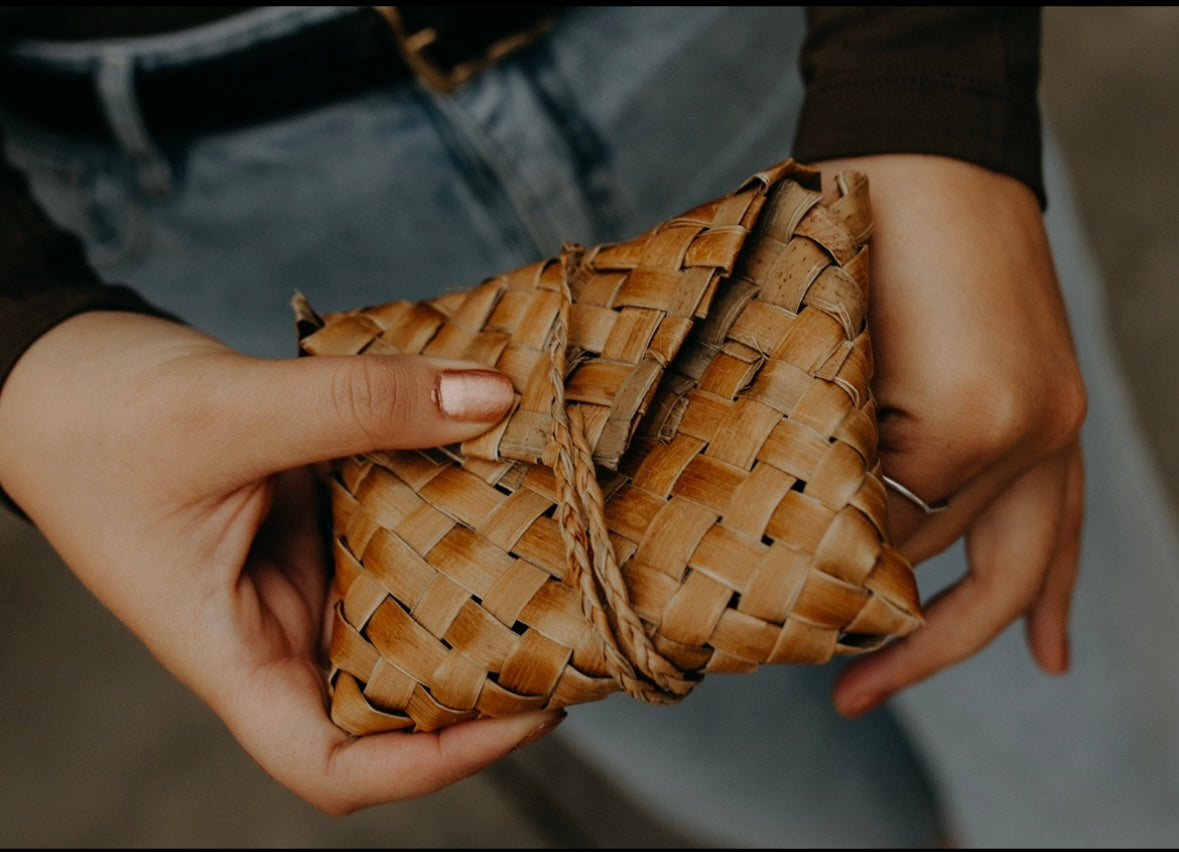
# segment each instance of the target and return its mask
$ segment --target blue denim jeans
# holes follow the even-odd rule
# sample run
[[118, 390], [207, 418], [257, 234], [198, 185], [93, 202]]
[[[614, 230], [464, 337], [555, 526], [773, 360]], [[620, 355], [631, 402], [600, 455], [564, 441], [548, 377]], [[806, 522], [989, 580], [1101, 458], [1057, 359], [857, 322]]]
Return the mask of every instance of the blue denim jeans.
[[[296, 352], [290, 297], [299, 290], [321, 311], [438, 294], [556, 253], [565, 239], [589, 245], [631, 237], [676, 213], [726, 192], [751, 174], [789, 155], [802, 89], [795, 62], [804, 23], [798, 7], [652, 7], [572, 7], [548, 37], [493, 67], [450, 96], [407, 83], [271, 122], [173, 144], [108, 147], [60, 138], [7, 119], [8, 150], [53, 216], [85, 237], [93, 261], [108, 279], [129, 283], [164, 307], [243, 351], [272, 358]], [[947, 829], [963, 845], [1167, 844], [1178, 838], [1179, 746], [1179, 648], [1164, 628], [1179, 603], [1174, 567], [1179, 561], [1171, 520], [1158, 514], [1158, 485], [1122, 398], [1125, 392], [1105, 339], [1098, 280], [1073, 214], [1066, 176], [1049, 144], [1049, 225], [1090, 385], [1092, 407], [1084, 438], [1103, 452], [1090, 461], [1085, 554], [1076, 605], [1073, 674], [1055, 681], [1034, 671], [1016, 627], [968, 662], [897, 697], [888, 707], [854, 722], [836, 716], [828, 695], [837, 667], [767, 667], [752, 675], [716, 676], [675, 707], [649, 708], [622, 695], [575, 709], [557, 734], [643, 804], [717, 845], [844, 847], [933, 846]], [[234, 31], [204, 33], [201, 49], [263, 37], [341, 8], [292, 7], [254, 11]], [[93, 46], [110, 63], [180, 62], [193, 43], [170, 39]], [[919, 569], [926, 594], [964, 572], [963, 552], [955, 549]], [[1142, 635], [1143, 611], [1158, 612], [1159, 636]], [[1124, 564], [1140, 575], [1132, 588], [1115, 576]], [[134, 101], [117, 105], [133, 131]]]

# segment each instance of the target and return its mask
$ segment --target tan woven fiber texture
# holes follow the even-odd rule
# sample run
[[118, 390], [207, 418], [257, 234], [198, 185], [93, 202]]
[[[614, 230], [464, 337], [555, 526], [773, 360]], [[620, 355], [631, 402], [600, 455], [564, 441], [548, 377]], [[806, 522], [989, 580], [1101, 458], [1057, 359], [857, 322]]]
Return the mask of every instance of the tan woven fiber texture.
[[866, 320], [871, 222], [867, 180], [857, 173], [838, 174], [826, 198], [817, 171], [788, 160], [750, 178], [731, 193], [667, 221], [626, 243], [579, 247], [429, 301], [391, 303], [319, 316], [301, 295], [295, 301], [302, 355], [417, 353], [482, 362], [509, 375], [518, 393], [513, 411], [489, 433], [457, 447], [374, 453], [334, 461], [330, 478], [336, 592], [330, 671], [333, 720], [348, 733], [435, 729], [467, 719], [592, 702], [620, 690], [649, 703], [680, 702], [707, 673], [749, 673], [762, 664], [816, 664], [872, 649], [919, 626], [923, 618], [912, 566], [891, 544], [870, 381], [874, 364]]

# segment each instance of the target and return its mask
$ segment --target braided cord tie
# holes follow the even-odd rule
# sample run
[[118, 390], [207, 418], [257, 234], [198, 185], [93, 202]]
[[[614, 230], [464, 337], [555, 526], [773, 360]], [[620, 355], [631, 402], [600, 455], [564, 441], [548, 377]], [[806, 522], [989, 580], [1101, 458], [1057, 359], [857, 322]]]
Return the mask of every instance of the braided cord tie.
[[626, 693], [649, 704], [674, 704], [682, 699], [699, 683], [658, 652], [630, 601], [606, 523], [603, 493], [597, 481], [591, 448], [585, 434], [585, 424], [580, 407], [566, 405], [564, 393], [570, 307], [572, 300], [569, 279], [581, 260], [580, 248], [567, 245], [562, 253], [561, 301], [550, 342], [552, 396], [550, 437], [543, 461], [554, 470], [558, 492], [557, 517], [569, 564], [567, 582], [580, 593], [582, 609], [603, 640], [605, 666]]

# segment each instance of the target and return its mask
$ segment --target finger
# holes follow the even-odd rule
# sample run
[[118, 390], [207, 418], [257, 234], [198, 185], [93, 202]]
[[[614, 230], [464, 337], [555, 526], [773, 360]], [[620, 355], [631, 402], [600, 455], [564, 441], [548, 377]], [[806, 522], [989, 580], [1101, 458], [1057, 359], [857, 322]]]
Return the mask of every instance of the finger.
[[929, 515], [898, 489], [889, 487], [887, 492], [890, 526], [895, 543], [916, 563], [935, 555], [959, 539], [987, 505], [1029, 467], [1041, 458], [1034, 448], [1021, 445], [1018, 440], [985, 442], [982, 449], [926, 438], [914, 439], [924, 431], [910, 417], [891, 410], [881, 416], [879, 458], [885, 475], [912, 492], [927, 505], [943, 504], [947, 508]]
[[1058, 454], [1030, 470], [990, 504], [971, 528], [968, 539], [969, 574], [928, 603], [925, 625], [904, 639], [848, 665], [837, 682], [833, 697], [837, 711], [852, 717], [873, 709], [894, 693], [976, 653], [1028, 609], [1040, 589], [1059, 534], [1063, 513], [1070, 458]]
[[[269, 576], [263, 565], [272, 571], [278, 584], [290, 584], [297, 591], [302, 611], [298, 619], [313, 617], [320, 623], [321, 607], [330, 579], [329, 570], [330, 556], [320, 507], [323, 497], [319, 490], [319, 483], [312, 469], [306, 467], [280, 473], [272, 479], [274, 491], [272, 505], [252, 544], [256, 554], [268, 554], [269, 559], [251, 559], [254, 582], [272, 607], [284, 597], [262, 589]], [[285, 624], [292, 624], [293, 613], [286, 618], [279, 618]]]
[[477, 363], [416, 356], [323, 356], [257, 363], [228, 404], [249, 408], [236, 450], [262, 468], [254, 473], [267, 473], [377, 449], [399, 449], [440, 446], [473, 438], [487, 430], [505, 415], [514, 401], [514, 390], [507, 376]]
[[1053, 674], [1064, 674], [1069, 668], [1068, 624], [1073, 592], [1079, 571], [1084, 499], [1084, 467], [1080, 446], [1078, 443], [1071, 453], [1065, 495], [1064, 514], [1056, 547], [1053, 552], [1042, 590], [1029, 611], [1027, 621], [1027, 641], [1034, 657], [1044, 671]]
[[[996, 457], [976, 475], [966, 475], [967, 467], [947, 463], [951, 453], [937, 459], [924, 450], [909, 449], [902, 451], [882, 450], [880, 454], [885, 474], [909, 487], [914, 481], [929, 490], [912, 489], [927, 503], [945, 502], [945, 509], [928, 515], [911, 500], [892, 488], [888, 489], [888, 511], [895, 544], [916, 564], [941, 552], [962, 537], [997, 496], [1003, 493], [1035, 464], [1060, 464], [1062, 488], [1064, 482], [1063, 461], [1077, 444], [1075, 437], [1070, 443], [1046, 455], [1038, 455], [1036, 445], [1009, 449], [1005, 454]], [[931, 499], [930, 494], [948, 496]], [[1059, 460], [1045, 463], [1046, 458]]]
[[564, 710], [552, 711], [532, 711], [495, 719], [486, 719], [463, 723], [430, 733], [386, 733], [349, 740], [337, 749], [333, 760], [330, 784], [345, 813], [390, 800], [390, 792], [394, 791], [397, 799], [413, 798], [436, 791], [480, 771], [517, 748], [531, 744], [548, 735], [567, 716]]
[[408, 733], [396, 732], [350, 737], [330, 720], [325, 710], [322, 675], [305, 661], [287, 660], [259, 669], [236, 695], [230, 698], [224, 714], [239, 742], [273, 778], [328, 814], [343, 815], [372, 805], [417, 797], [440, 789], [477, 772], [511, 752], [548, 734], [565, 716], [565, 711], [534, 711], [455, 725], [435, 732]]
[[[893, 489], [888, 489], [888, 507], [891, 527], [896, 544], [916, 565], [941, 552], [961, 538], [998, 495], [1002, 493], [1024, 472], [1028, 462], [1022, 459], [1006, 458], [972, 478], [950, 480], [948, 475], [937, 478], [941, 485], [930, 487], [926, 493], [949, 494], [946, 498], [929, 498], [928, 503], [944, 502], [946, 508], [928, 515], [912, 501]], [[917, 475], [913, 457], [900, 462], [890, 456], [885, 469], [912, 471], [909, 475], [915, 482], [931, 482], [933, 477]], [[901, 474], [889, 475], [910, 487]]]

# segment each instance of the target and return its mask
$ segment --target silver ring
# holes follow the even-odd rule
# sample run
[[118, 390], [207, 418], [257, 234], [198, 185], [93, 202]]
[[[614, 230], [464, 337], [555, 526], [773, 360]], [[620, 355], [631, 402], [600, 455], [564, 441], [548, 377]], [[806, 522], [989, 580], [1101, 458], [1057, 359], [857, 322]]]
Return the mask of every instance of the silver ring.
[[928, 504], [912, 491], [897, 481], [892, 479], [887, 476], [883, 476], [884, 483], [912, 502], [926, 514], [933, 514], [944, 510], [948, 508], [948, 502], [943, 500], [933, 505]]

